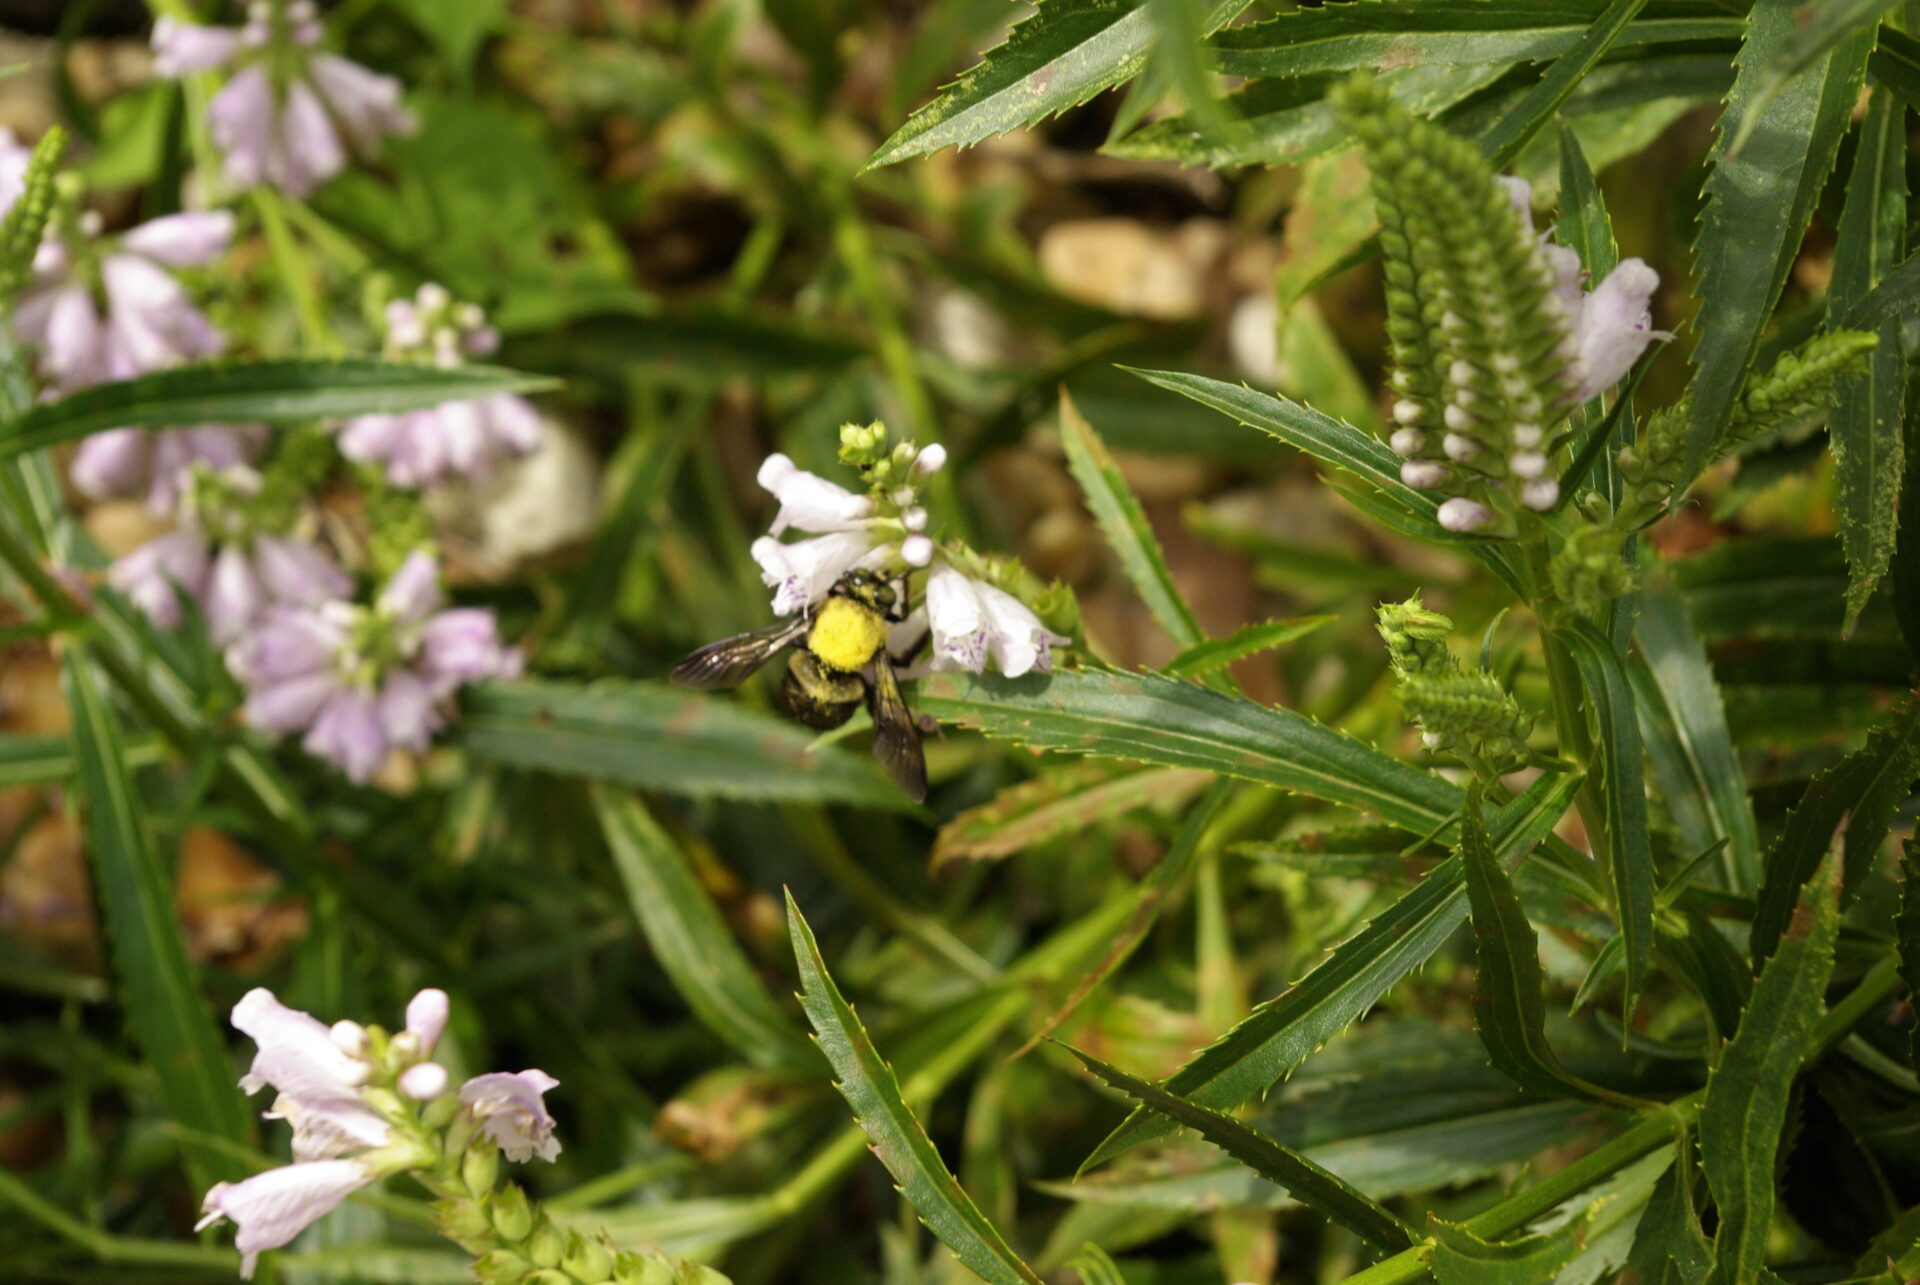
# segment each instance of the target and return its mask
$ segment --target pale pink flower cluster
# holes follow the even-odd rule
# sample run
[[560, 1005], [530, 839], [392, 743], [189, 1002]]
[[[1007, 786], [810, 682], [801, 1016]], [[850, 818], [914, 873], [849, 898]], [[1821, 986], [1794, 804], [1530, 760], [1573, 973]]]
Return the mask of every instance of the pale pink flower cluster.
[[[755, 541], [751, 549], [766, 584], [774, 589], [773, 610], [782, 616], [809, 609], [823, 600], [843, 577], [856, 569], [906, 575], [916, 569], [928, 568], [924, 603], [893, 635], [902, 652], [930, 631], [933, 645], [931, 668], [982, 671], [990, 660], [1007, 677], [1051, 669], [1051, 648], [1069, 640], [1048, 630], [1027, 606], [998, 587], [955, 569], [925, 532], [928, 516], [908, 487], [890, 497], [898, 516], [877, 517], [875, 498], [856, 494], [824, 478], [801, 469], [782, 453], [764, 461], [757, 480], [780, 504], [768, 535]], [[920, 451], [912, 472], [920, 480], [944, 467], [945, 450], [936, 444]], [[790, 528], [815, 534], [809, 539], [783, 543], [777, 537]]]
[[[206, 1193], [199, 1230], [227, 1219], [237, 1224], [242, 1278], [252, 1278], [261, 1252], [282, 1247], [357, 1190], [430, 1158], [420, 1140], [402, 1133], [414, 1120], [410, 1107], [394, 1114], [391, 1097], [371, 1097], [366, 1090], [385, 1065], [399, 1094], [417, 1104], [445, 1097], [452, 1085], [444, 1066], [430, 1059], [448, 1023], [449, 998], [436, 988], [420, 991], [407, 1006], [404, 1027], [389, 1040], [384, 1063], [376, 1061], [369, 1031], [348, 1020], [329, 1026], [280, 1002], [270, 991], [256, 987], [232, 1011], [232, 1025], [255, 1041], [258, 1051], [239, 1087], [249, 1095], [271, 1086], [277, 1095], [265, 1118], [287, 1121], [293, 1128], [293, 1162], [236, 1183], [219, 1183]], [[533, 1156], [553, 1161], [561, 1150], [542, 1096], [558, 1082], [537, 1069], [514, 1074], [492, 1073], [469, 1079], [457, 1093], [473, 1129], [517, 1163]]]
[[[443, 404], [401, 414], [374, 414], [349, 419], [338, 430], [340, 453], [358, 462], [383, 464], [388, 480], [400, 487], [417, 488], [453, 478], [482, 479], [503, 459], [526, 455], [537, 448], [542, 437], [539, 415], [525, 399], [511, 393]], [[429, 282], [410, 300], [394, 300], [386, 309], [388, 359], [426, 361], [447, 369], [494, 352], [500, 338], [475, 304], [455, 304], [446, 289]]]
[[418, 551], [407, 558], [369, 608], [335, 597], [316, 603], [276, 606], [226, 653], [229, 667], [247, 689], [246, 712], [252, 726], [280, 734], [303, 733], [303, 749], [334, 764], [356, 783], [369, 780], [396, 747], [421, 753], [445, 720], [443, 709], [460, 686], [485, 679], [517, 677], [522, 663], [519, 651], [501, 644], [493, 614], [481, 609], [445, 609], [434, 558]]
[[245, 189], [265, 184], [302, 198], [347, 167], [352, 152], [372, 153], [386, 135], [411, 133], [418, 124], [401, 102], [401, 84], [347, 59], [318, 49], [325, 33], [312, 0], [255, 0], [242, 27], [209, 27], [163, 17], [156, 21], [152, 40], [157, 74], [172, 78], [232, 67], [233, 75], [208, 106], [208, 123], [213, 139], [225, 154], [224, 174], [235, 187]]

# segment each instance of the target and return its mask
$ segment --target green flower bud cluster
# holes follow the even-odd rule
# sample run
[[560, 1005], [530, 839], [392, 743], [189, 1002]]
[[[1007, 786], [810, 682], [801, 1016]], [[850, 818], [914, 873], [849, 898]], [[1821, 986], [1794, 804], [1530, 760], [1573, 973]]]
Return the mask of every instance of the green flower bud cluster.
[[33, 152], [23, 178], [23, 190], [0, 223], [0, 299], [10, 303], [31, 281], [33, 263], [54, 210], [57, 195], [56, 170], [67, 143], [66, 131], [55, 125], [43, 136]]
[[1392, 446], [1406, 461], [1402, 478], [1411, 486], [1445, 491], [1462, 502], [1442, 508], [1442, 523], [1455, 531], [1511, 532], [1510, 496], [1538, 509], [1551, 505], [1544, 450], [1549, 425], [1564, 414], [1568, 332], [1552, 269], [1540, 253], [1538, 240], [1486, 159], [1472, 143], [1407, 113], [1373, 77], [1362, 74], [1336, 89], [1331, 97], [1344, 122], [1367, 149], [1380, 221], [1390, 343], [1395, 366]]
[[[1862, 368], [1879, 341], [1873, 332], [1837, 330], [1818, 335], [1778, 359], [1764, 374], [1750, 375], [1730, 414], [1728, 427], [1714, 453], [1717, 460], [1773, 431], [1791, 428], [1822, 412], [1839, 378]], [[1683, 476], [1689, 401], [1683, 401], [1652, 416], [1640, 444], [1621, 449], [1617, 463], [1628, 491], [1619, 522], [1632, 521], [1629, 531], [1655, 518], [1692, 480]]]
[[1424, 608], [1417, 594], [1405, 603], [1381, 605], [1377, 610], [1377, 628], [1387, 646], [1403, 709], [1421, 727], [1425, 747], [1485, 761], [1499, 771], [1525, 759], [1532, 720], [1492, 674], [1482, 671], [1464, 672], [1447, 642], [1454, 626], [1448, 617]]
[[1576, 527], [1549, 563], [1549, 580], [1557, 600], [1583, 615], [1593, 616], [1608, 602], [1632, 590], [1635, 580], [1634, 572], [1622, 556], [1625, 534], [1613, 524], [1611, 512], [1603, 512], [1596, 524]]
[[[838, 458], [842, 464], [859, 469], [866, 486], [883, 493], [916, 486], [922, 476], [938, 470], [944, 462], [945, 450], [937, 446], [923, 450], [910, 441], [891, 443], [889, 431], [883, 423], [875, 421], [867, 425], [846, 424], [841, 428]], [[922, 455], [928, 455], [926, 462], [922, 462]]]

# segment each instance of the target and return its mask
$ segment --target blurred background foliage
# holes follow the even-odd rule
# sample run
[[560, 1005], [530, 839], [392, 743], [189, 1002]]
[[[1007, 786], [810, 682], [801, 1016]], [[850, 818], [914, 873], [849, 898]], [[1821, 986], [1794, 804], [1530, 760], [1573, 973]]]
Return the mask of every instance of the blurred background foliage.
[[[502, 363], [566, 380], [542, 405], [563, 428], [544, 453], [483, 488], [434, 498], [455, 577], [527, 643], [536, 680], [471, 700], [458, 742], [364, 790], [317, 773], [299, 778], [304, 837], [291, 843], [220, 765], [231, 736], [204, 657], [172, 651], [199, 737], [186, 753], [142, 731], [125, 738], [206, 1000], [216, 1013], [256, 983], [322, 1015], [378, 1017], [422, 984], [453, 993], [455, 1034], [477, 1065], [538, 1065], [556, 1075], [565, 1156], [536, 1182], [580, 1225], [715, 1261], [741, 1283], [965, 1280], [899, 1197], [804, 1039], [780, 889], [806, 910], [838, 978], [967, 1192], [1048, 1280], [1322, 1282], [1364, 1267], [1363, 1244], [1187, 1134], [1073, 1179], [1124, 1106], [1041, 1032], [1157, 1081], [1312, 968], [1447, 854], [1420, 834], [1244, 781], [1194, 812], [1207, 772], [1035, 752], [952, 728], [927, 740], [934, 790], [924, 810], [899, 799], [854, 743], [798, 757], [809, 738], [774, 723], [764, 685], [726, 712], [651, 685], [687, 649], [767, 618], [748, 544], [771, 510], [752, 473], [774, 448], [829, 474], [840, 424], [875, 419], [954, 452], [945, 522], [1076, 592], [1092, 655], [1121, 668], [1160, 668], [1181, 650], [1127, 580], [1086, 506], [1060, 440], [1061, 389], [1113, 453], [1203, 631], [1324, 615], [1320, 628], [1223, 670], [1249, 699], [1297, 710], [1416, 763], [1371, 625], [1373, 604], [1419, 591], [1489, 646], [1526, 704], [1545, 706], [1542, 674], [1475, 563], [1365, 522], [1296, 452], [1116, 366], [1195, 371], [1275, 391], [1374, 430], [1385, 357], [1377, 264], [1346, 262], [1372, 226], [1363, 165], [1319, 104], [1331, 75], [1254, 80], [1221, 104], [1191, 95], [1192, 60], [1156, 51], [1090, 102], [974, 146], [868, 164], [914, 111], [1006, 34], [1005, 0], [343, 0], [329, 25], [356, 57], [406, 80], [422, 129], [289, 213], [340, 345], [365, 350], [364, 294], [433, 280], [485, 305], [506, 334]], [[65, 782], [73, 717], [44, 640], [14, 627], [0, 669], [0, 1274], [19, 1281], [228, 1280], [234, 1256], [183, 1236], [197, 1198], [182, 1160], [257, 1167], [269, 1136], [202, 1137], [175, 1120], [126, 1027]], [[1813, 773], [1853, 750], [1910, 679], [1890, 591], [1844, 636], [1832, 469], [1817, 433], [1722, 468], [1650, 536], [1717, 681], [1761, 836], [1772, 837]], [[1620, 1131], [1615, 1112], [1522, 1093], [1491, 1068], [1471, 1028], [1472, 940], [1457, 931], [1356, 1029], [1316, 1053], [1245, 1118], [1395, 1208], [1463, 1221]], [[1740, 5], [1682, 7], [1704, 32], [1594, 69], [1561, 108], [1596, 171], [1621, 249], [1659, 268], [1658, 325], [1688, 328], [1688, 255], [1716, 103], [1731, 82]], [[140, 4], [6, 2], [0, 119], [26, 134], [65, 120], [94, 194], [118, 221], [175, 208], [181, 194], [179, 91], [150, 77]], [[1798, 1097], [1776, 1251], [1790, 1279], [1867, 1278], [1880, 1233], [1920, 1197], [1912, 1081], [1897, 1013], [1862, 1026]], [[1623, 1032], [1616, 994], [1552, 1024], [1557, 1048], [1578, 1074], [1647, 1097], [1700, 1087], [1703, 1001], [1664, 973]], [[399, 1189], [355, 1201], [267, 1270], [290, 1282], [461, 1280], [465, 1262], [433, 1241], [421, 1203]], [[1519, 881], [1559, 1015], [1611, 930], [1546, 877]], [[1615, 1173], [1561, 1281], [1618, 1271], [1665, 1162]], [[1472, 133], [1539, 78], [1537, 59], [1437, 71], [1418, 104]], [[302, 343], [290, 301], [239, 274], [206, 282], [220, 323], [260, 354]], [[1852, 138], [1790, 270], [1783, 323], [1821, 306]], [[1898, 896], [1879, 874], [1838, 940], [1842, 971], [1886, 942]], [[1654, 798], [1663, 869], [1682, 867], [1693, 799]], [[1654, 358], [1640, 397], [1664, 405], [1686, 384], [1684, 341]], [[141, 517], [109, 503], [83, 517], [106, 550], [134, 543]], [[1561, 156], [1549, 129], [1513, 165], [1551, 193]], [[1151, 881], [1192, 814], [1184, 879]], [[1538, 11], [1584, 26], [1589, 8], [1555, 0]]]

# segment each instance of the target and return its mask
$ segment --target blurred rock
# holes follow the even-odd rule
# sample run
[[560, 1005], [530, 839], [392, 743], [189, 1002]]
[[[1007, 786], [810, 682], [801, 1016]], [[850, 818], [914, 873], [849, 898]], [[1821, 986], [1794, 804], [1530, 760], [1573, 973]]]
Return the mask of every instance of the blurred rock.
[[102, 966], [101, 944], [80, 825], [74, 816], [58, 813], [41, 817], [20, 839], [9, 861], [0, 867], [0, 931], [37, 949], [62, 965], [95, 974]]
[[1053, 225], [1041, 237], [1038, 254], [1043, 274], [1057, 289], [1078, 299], [1122, 313], [1162, 320], [1178, 320], [1199, 315], [1205, 305], [1208, 280], [1214, 276], [1230, 236], [1224, 223], [1195, 217], [1170, 230], [1155, 229], [1128, 218], [1069, 219]]
[[0, 649], [0, 728], [11, 734], [26, 736], [65, 736], [70, 731], [71, 721], [60, 686], [59, 667], [44, 646], [33, 644]]
[[955, 288], [945, 288], [928, 292], [921, 300], [920, 331], [923, 345], [946, 356], [957, 365], [969, 370], [990, 370], [1010, 364], [1015, 355], [1015, 343], [1000, 315], [975, 293]]
[[550, 416], [542, 416], [544, 435], [541, 447], [526, 458], [506, 464], [482, 484], [439, 487], [426, 496], [427, 508], [449, 542], [449, 568], [456, 580], [495, 582], [510, 578], [523, 568], [591, 537], [599, 512], [600, 465], [578, 430]]
[[88, 533], [106, 554], [113, 557], [123, 556], [172, 528], [169, 524], [157, 518], [140, 502], [126, 500], [109, 500], [92, 503], [84, 512], [83, 524]]
[[282, 897], [283, 879], [254, 859], [226, 835], [207, 827], [193, 826], [183, 834], [175, 898], [191, 957], [200, 962], [216, 961], [241, 972], [257, 970], [306, 934], [309, 918], [304, 902]]
[[1235, 365], [1246, 378], [1261, 387], [1276, 388], [1283, 382], [1284, 373], [1278, 350], [1278, 309], [1271, 292], [1244, 295], [1234, 306], [1229, 320], [1228, 343]]

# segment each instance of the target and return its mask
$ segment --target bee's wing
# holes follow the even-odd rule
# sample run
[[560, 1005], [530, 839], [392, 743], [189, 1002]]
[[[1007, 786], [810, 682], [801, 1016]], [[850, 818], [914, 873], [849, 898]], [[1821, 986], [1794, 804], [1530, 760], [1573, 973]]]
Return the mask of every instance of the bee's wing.
[[874, 748], [876, 756], [898, 786], [916, 802], [924, 802], [927, 790], [926, 767], [918, 730], [914, 717], [908, 708], [891, 665], [883, 651], [873, 662], [871, 680], [868, 685], [868, 704], [875, 730]]
[[671, 671], [670, 678], [675, 684], [700, 689], [718, 689], [738, 686], [775, 654], [804, 635], [809, 623], [803, 614], [764, 628], [714, 642], [691, 653]]

